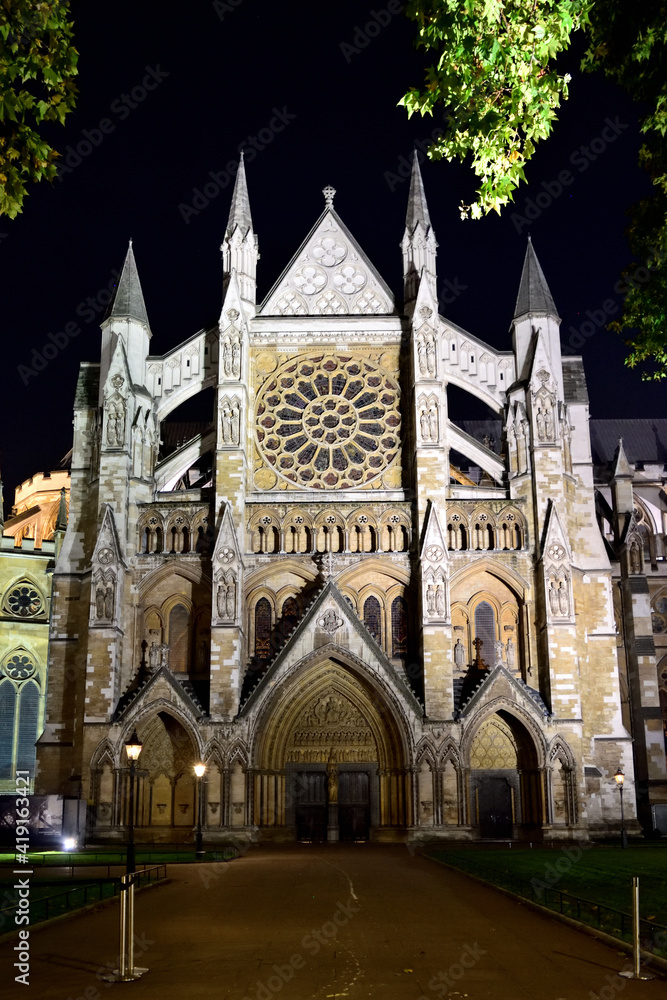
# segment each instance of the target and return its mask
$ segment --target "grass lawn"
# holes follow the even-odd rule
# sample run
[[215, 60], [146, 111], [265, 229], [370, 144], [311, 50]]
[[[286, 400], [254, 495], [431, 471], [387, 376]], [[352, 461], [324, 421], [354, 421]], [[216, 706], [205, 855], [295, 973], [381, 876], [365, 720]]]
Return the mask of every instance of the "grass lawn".
[[[667, 926], [667, 844], [652, 846], [631, 846], [626, 850], [615, 847], [585, 845], [580, 855], [576, 845], [553, 849], [500, 848], [450, 849], [433, 848], [425, 852], [430, 856], [467, 869], [490, 882], [494, 881], [493, 873], [516, 875], [530, 883], [533, 879], [535, 888], [550, 886], [583, 898], [631, 914], [631, 877], [638, 876], [640, 880], [640, 915]], [[484, 871], [475, 868], [480, 865]]]

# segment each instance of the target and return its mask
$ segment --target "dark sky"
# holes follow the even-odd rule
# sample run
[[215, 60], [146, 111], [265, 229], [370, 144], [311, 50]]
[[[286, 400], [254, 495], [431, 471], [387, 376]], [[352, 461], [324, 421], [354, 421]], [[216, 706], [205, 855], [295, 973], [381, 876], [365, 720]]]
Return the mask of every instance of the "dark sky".
[[[71, 444], [72, 401], [79, 362], [99, 360], [99, 319], [131, 236], [153, 331], [152, 352], [161, 355], [219, 317], [221, 299], [220, 245], [228, 213], [232, 182], [213, 190], [211, 172], [225, 184], [225, 167], [255, 135], [265, 147], [247, 155], [247, 174], [254, 225], [260, 241], [259, 298], [267, 292], [322, 210], [324, 184], [336, 187], [336, 209], [400, 298], [402, 237], [408, 185], [399, 175], [416, 141], [424, 142], [442, 122], [408, 116], [396, 103], [408, 86], [422, 83], [422, 56], [413, 49], [414, 25], [388, 6], [343, 0], [335, 4], [279, 4], [247, 0], [191, 0], [186, 5], [102, 0], [72, 4], [80, 70], [78, 108], [51, 138], [61, 152], [80, 150], [64, 160], [71, 169], [57, 181], [34, 186], [17, 220], [0, 219], [0, 287], [4, 356], [0, 385], [4, 416], [0, 441], [7, 508], [15, 486], [35, 472], [55, 468]], [[505, 349], [529, 230], [561, 315], [563, 344], [567, 344], [591, 312], [600, 322], [605, 303], [621, 304], [614, 287], [630, 257], [624, 234], [626, 208], [651, 189], [637, 162], [637, 109], [623, 93], [601, 79], [577, 73], [581, 44], [566, 59], [574, 78], [554, 137], [540, 146], [513, 208], [481, 221], [460, 221], [458, 204], [473, 197], [474, 175], [459, 165], [425, 162], [422, 169], [432, 220], [439, 241], [438, 284], [444, 291], [443, 314], [494, 346]], [[620, 337], [600, 328], [582, 344], [594, 417], [658, 417], [667, 411], [667, 385], [645, 383], [623, 366], [624, 346]], [[37, 375], [24, 374], [51, 335], [62, 346]], [[526, 203], [541, 194], [542, 207], [528, 227], [525, 220]], [[213, 195], [192, 214], [195, 188]], [[558, 194], [558, 175], [567, 169], [573, 181]], [[282, 131], [269, 131], [277, 111], [285, 122]]]

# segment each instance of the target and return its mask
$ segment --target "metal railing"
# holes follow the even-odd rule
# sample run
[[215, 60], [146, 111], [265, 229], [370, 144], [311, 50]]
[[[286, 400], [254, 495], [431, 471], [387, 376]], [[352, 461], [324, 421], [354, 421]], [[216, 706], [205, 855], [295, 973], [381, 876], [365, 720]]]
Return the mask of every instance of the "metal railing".
[[[588, 900], [553, 886], [547, 886], [540, 879], [529, 880], [509, 872], [487, 866], [471, 859], [453, 854], [426, 851], [426, 855], [434, 860], [467, 873], [548, 909], [599, 929], [613, 937], [631, 943], [633, 939], [633, 917], [631, 913], [627, 913], [601, 903]], [[645, 918], [639, 919], [641, 945], [643, 949], [659, 956], [667, 956], [667, 927]]]
[[[107, 851], [51, 852], [30, 852], [26, 861], [33, 867], [55, 866], [71, 868], [89, 866], [95, 864], [113, 867], [125, 863], [125, 852], [121, 850], [112, 850]], [[138, 859], [143, 865], [173, 863], [192, 863], [196, 858], [195, 846], [190, 850], [138, 850]], [[228, 847], [213, 851], [206, 851], [204, 860], [211, 862], [233, 860], [239, 856], [239, 850], [233, 847]], [[0, 866], [15, 867], [13, 860], [3, 862]], [[118, 860], [109, 860], [113, 857]]]
[[[37, 880], [32, 883], [29, 912], [31, 925], [88, 905], [97, 902], [112, 898], [121, 891], [121, 878], [89, 882], [47, 895], [38, 895], [40, 888], [44, 884]], [[138, 889], [166, 878], [167, 864], [160, 864], [136, 872], [135, 884]], [[9, 924], [14, 927], [14, 916], [18, 908], [18, 901], [5, 903], [0, 909], [0, 924], [7, 929]]]

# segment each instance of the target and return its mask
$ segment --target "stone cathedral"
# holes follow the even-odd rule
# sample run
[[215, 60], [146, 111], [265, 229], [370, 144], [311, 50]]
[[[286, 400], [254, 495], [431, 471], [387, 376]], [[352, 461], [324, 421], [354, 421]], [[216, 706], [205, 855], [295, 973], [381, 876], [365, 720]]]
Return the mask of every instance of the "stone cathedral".
[[[626, 819], [631, 832], [654, 803], [667, 801], [667, 772], [653, 644], [643, 568], [632, 545], [644, 545], [632, 499], [632, 472], [619, 445], [605, 513], [611, 537], [623, 537], [625, 547], [618, 571], [627, 602], [636, 603], [634, 655], [619, 672], [610, 544], [598, 526], [586, 389], [581, 358], [561, 357], [558, 313], [533, 247], [528, 243], [507, 350], [498, 351], [439, 315], [436, 287], [437, 245], [415, 156], [403, 240], [403, 308], [334, 209], [334, 188], [324, 188], [324, 211], [262, 303], [255, 298], [258, 245], [241, 161], [222, 247], [224, 290], [219, 326], [201, 331], [164, 356], [156, 355], [131, 244], [103, 330], [100, 362], [82, 364], [76, 393], [69, 521], [54, 572], [45, 730], [39, 740], [35, 792], [86, 800], [89, 840], [121, 838], [128, 823], [128, 770], [124, 744], [135, 730], [141, 741], [134, 823], [138, 840], [181, 841], [191, 838], [199, 802], [192, 765], [203, 760], [202, 808], [205, 841], [304, 840], [569, 839], [618, 833], [620, 818], [616, 770], [626, 772]], [[498, 435], [476, 435], [448, 411], [448, 385], [470, 392], [495, 413]], [[210, 390], [209, 422], [181, 423], [169, 418], [185, 400]], [[633, 737], [622, 707], [624, 682], [633, 708]]]

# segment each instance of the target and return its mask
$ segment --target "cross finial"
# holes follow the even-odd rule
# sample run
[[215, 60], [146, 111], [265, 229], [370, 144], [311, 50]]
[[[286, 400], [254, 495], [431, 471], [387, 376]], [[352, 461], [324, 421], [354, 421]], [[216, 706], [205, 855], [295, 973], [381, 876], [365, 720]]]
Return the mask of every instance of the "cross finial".
[[325, 198], [325, 208], [333, 208], [333, 200], [337, 190], [330, 185], [326, 185], [322, 192]]

